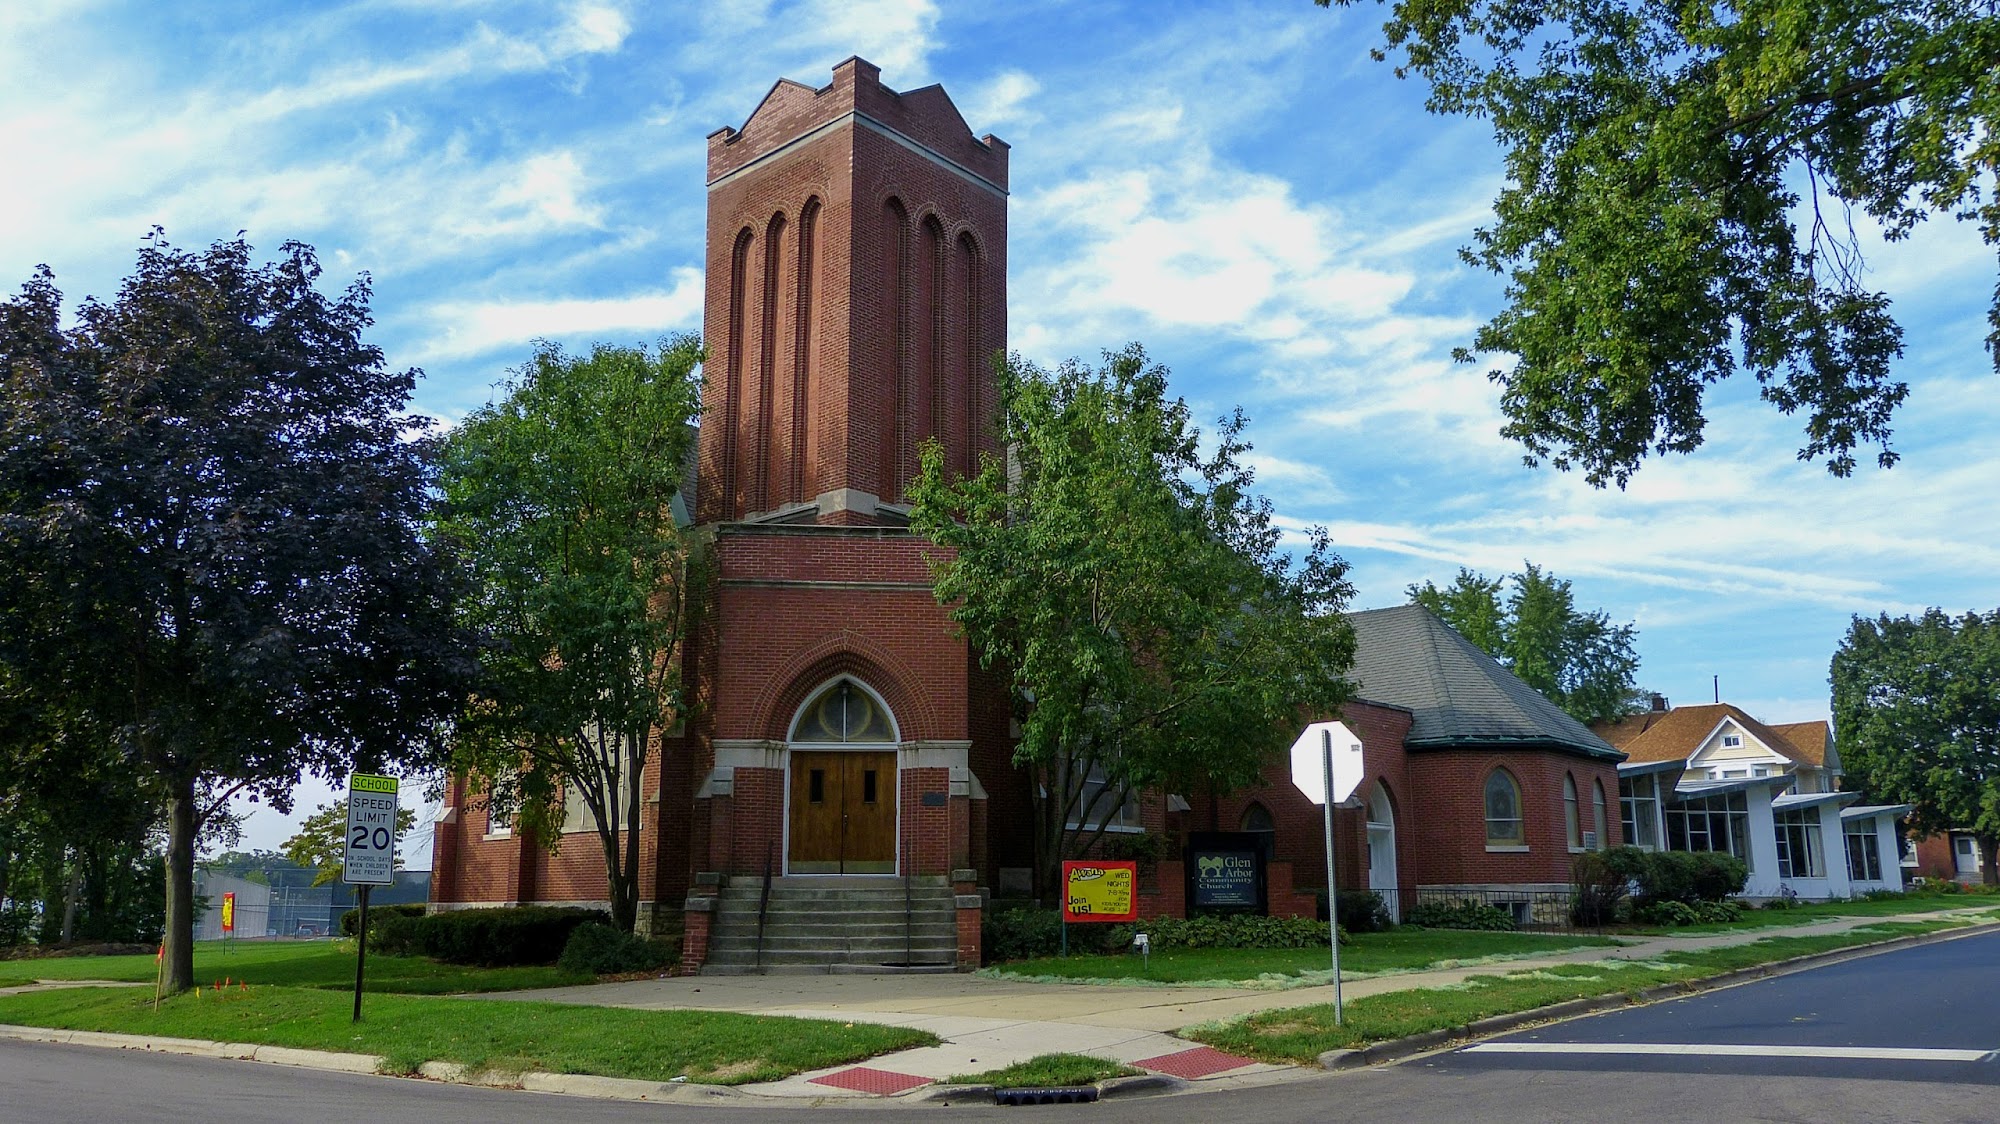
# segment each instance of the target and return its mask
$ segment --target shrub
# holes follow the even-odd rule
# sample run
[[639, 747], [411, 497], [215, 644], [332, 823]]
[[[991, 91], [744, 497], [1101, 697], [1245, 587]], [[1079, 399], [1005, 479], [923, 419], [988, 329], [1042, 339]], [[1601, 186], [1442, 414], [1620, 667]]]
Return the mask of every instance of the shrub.
[[1693, 852], [1690, 857], [1694, 860], [1692, 882], [1693, 901], [1701, 902], [1719, 902], [1742, 891], [1747, 883], [1748, 867], [1744, 861], [1725, 852]]
[[[371, 941], [377, 939], [385, 919], [394, 916], [412, 917], [425, 915], [428, 911], [428, 904], [419, 902], [384, 905], [370, 905]], [[355, 937], [358, 933], [360, 910], [356, 908], [345, 911], [340, 917], [339, 930], [344, 937]]]
[[[992, 963], [1058, 955], [1062, 948], [1062, 923], [1059, 913], [1052, 909], [1023, 908], [989, 911], [982, 920], [982, 954], [985, 962]], [[1096, 953], [1107, 948], [1107, 925], [1093, 924], [1070, 925], [1069, 946], [1071, 952]]]
[[1682, 901], [1668, 899], [1649, 903], [1634, 909], [1634, 919], [1642, 923], [1663, 926], [1682, 926], [1696, 924], [1699, 919], [1695, 907]]
[[[1308, 918], [1281, 918], [1250, 914], [1201, 915], [1187, 919], [1157, 918], [1116, 926], [1106, 935], [1109, 952], [1129, 947], [1135, 933], [1147, 932], [1153, 951], [1181, 948], [1285, 949], [1324, 946], [1329, 944], [1329, 927], [1326, 922]], [[1347, 933], [1341, 933], [1342, 943], [1347, 943]]]
[[1512, 916], [1499, 908], [1477, 902], [1466, 901], [1457, 903], [1434, 902], [1422, 903], [1411, 909], [1405, 919], [1406, 924], [1420, 927], [1494, 931], [1513, 931], [1516, 927]]
[[1741, 917], [1741, 907], [1738, 903], [1729, 901], [1705, 901], [1694, 904], [1694, 910], [1699, 924], [1720, 924], [1737, 922]]
[[[1615, 921], [1632, 883], [1631, 873], [1624, 867], [1628, 859], [1623, 855], [1613, 858], [1617, 852], [1587, 852], [1578, 856], [1573, 865], [1573, 892], [1570, 918], [1572, 925], [1585, 928], [1600, 927]], [[1619, 852], [1628, 851], [1639, 854], [1634, 848], [1619, 848]]]
[[[1865, 891], [1862, 897], [1865, 901], [1886, 901], [1904, 899], [1909, 896], [1905, 892], [1880, 889]], [[1765, 908], [1772, 908], [1772, 904], [1767, 902]]]
[[1338, 922], [1342, 930], [1349, 933], [1367, 933], [1385, 931], [1395, 924], [1386, 905], [1377, 892], [1364, 890], [1345, 890], [1338, 893]]
[[558, 960], [558, 966], [567, 971], [603, 975], [654, 970], [673, 963], [676, 957], [670, 950], [651, 941], [608, 925], [591, 922], [576, 926], [571, 933]]
[[391, 915], [378, 927], [371, 916], [372, 936], [384, 954], [420, 955], [447, 962], [489, 967], [532, 964], [549, 965], [558, 961], [573, 930], [586, 923], [609, 924], [608, 912], [575, 908], [527, 906], [484, 909], [456, 910], [418, 916]]

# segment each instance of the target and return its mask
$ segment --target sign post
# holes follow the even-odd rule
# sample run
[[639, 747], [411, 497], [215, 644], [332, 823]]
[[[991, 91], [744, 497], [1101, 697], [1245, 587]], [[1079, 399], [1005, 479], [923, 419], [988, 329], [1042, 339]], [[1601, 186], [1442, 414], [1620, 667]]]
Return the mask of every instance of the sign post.
[[1338, 893], [1334, 841], [1334, 808], [1354, 795], [1365, 773], [1361, 740], [1340, 722], [1320, 722], [1307, 725], [1291, 749], [1292, 773], [1295, 786], [1316, 803], [1324, 805], [1330, 943], [1337, 1026], [1345, 1022], [1340, 974], [1337, 914]]
[[358, 941], [353, 1021], [360, 1022], [368, 925], [369, 894], [373, 885], [393, 886], [395, 839], [399, 809], [398, 778], [355, 773], [350, 779], [347, 828], [343, 846], [343, 883], [359, 887]]

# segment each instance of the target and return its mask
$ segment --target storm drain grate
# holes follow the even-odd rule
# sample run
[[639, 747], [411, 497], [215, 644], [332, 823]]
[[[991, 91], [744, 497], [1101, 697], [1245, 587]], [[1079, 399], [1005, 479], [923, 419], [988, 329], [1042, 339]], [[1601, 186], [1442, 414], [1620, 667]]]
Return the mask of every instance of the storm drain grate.
[[1094, 1085], [1090, 1086], [1005, 1089], [995, 1091], [994, 1097], [996, 1105], [1015, 1106], [1084, 1103], [1093, 1103], [1099, 1100], [1099, 1090]]

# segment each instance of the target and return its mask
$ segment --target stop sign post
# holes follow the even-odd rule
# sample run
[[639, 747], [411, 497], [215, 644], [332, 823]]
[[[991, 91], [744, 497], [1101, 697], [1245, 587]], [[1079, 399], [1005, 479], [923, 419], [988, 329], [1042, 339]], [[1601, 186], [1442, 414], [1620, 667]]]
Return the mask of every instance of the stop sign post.
[[396, 822], [399, 812], [398, 778], [356, 773], [350, 777], [347, 826], [343, 846], [343, 883], [358, 886], [359, 907], [357, 961], [353, 1021], [360, 1022], [368, 922], [369, 895], [373, 885], [393, 886]]
[[1338, 720], [1308, 724], [1291, 748], [1292, 782], [1315, 803], [1324, 805], [1331, 957], [1335, 994], [1336, 1025], [1344, 1023], [1339, 961], [1337, 910], [1338, 891], [1335, 861], [1333, 818], [1334, 807], [1351, 799], [1364, 777], [1363, 751], [1360, 739]]

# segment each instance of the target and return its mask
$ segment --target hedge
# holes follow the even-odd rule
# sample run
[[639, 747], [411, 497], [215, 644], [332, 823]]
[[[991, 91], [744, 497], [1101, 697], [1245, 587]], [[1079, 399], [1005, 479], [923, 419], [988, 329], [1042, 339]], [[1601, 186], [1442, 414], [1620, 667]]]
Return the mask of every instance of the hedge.
[[606, 911], [564, 907], [527, 906], [483, 909], [454, 910], [417, 916], [391, 915], [378, 927], [371, 916], [371, 939], [384, 954], [420, 955], [447, 962], [489, 967], [556, 964], [576, 927], [593, 922], [609, 926], [610, 918]]
[[[371, 941], [378, 938], [385, 919], [394, 916], [412, 917], [425, 915], [428, 911], [428, 904], [419, 902], [384, 905], [370, 905]], [[358, 934], [360, 910], [356, 908], [345, 911], [340, 917], [339, 930], [343, 936], [354, 937]]]

